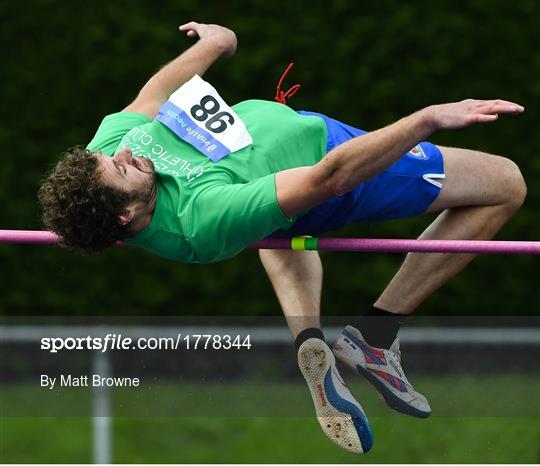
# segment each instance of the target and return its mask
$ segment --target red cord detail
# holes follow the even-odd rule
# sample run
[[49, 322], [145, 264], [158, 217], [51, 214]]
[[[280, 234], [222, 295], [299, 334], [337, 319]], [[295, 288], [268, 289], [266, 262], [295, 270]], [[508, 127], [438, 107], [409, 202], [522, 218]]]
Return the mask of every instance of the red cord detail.
[[286, 99], [291, 98], [296, 94], [301, 87], [301, 84], [296, 84], [290, 88], [285, 92], [281, 91], [281, 86], [286, 76], [290, 70], [294, 66], [291, 62], [282, 75], [278, 83], [276, 90], [275, 101], [287, 105]]

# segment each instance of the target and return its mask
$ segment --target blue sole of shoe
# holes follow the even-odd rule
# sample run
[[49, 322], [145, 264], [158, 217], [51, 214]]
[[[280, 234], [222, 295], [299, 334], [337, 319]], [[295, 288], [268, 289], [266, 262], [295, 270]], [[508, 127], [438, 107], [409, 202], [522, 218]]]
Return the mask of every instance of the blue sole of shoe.
[[373, 434], [367, 419], [364, 414], [359, 408], [349, 401], [343, 398], [339, 395], [332, 382], [331, 371], [329, 370], [325, 378], [324, 386], [327, 398], [331, 405], [340, 412], [350, 415], [361, 444], [363, 452], [366, 453], [373, 447]]

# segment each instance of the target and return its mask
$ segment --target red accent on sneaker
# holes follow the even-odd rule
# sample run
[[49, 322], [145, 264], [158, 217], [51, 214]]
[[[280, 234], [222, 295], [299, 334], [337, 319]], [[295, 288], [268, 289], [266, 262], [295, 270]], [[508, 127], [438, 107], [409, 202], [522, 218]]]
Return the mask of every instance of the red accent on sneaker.
[[402, 380], [388, 373], [372, 369], [370, 371], [376, 374], [385, 380], [393, 386], [393, 387], [402, 392], [407, 392], [408, 390], [407, 384]]
[[321, 402], [322, 406], [326, 406], [327, 403], [323, 388], [321, 384], [318, 384], [317, 386], [319, 395]]

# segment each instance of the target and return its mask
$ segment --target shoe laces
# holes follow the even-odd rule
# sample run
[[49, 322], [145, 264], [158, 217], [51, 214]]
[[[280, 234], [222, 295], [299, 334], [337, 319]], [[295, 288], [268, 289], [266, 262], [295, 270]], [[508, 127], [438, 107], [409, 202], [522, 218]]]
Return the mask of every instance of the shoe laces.
[[398, 370], [400, 376], [408, 385], [412, 387], [412, 386], [408, 380], [403, 370], [401, 362], [401, 352], [399, 347], [398, 345], [397, 351], [393, 350], [387, 350], [388, 352], [387, 357], [389, 357], [394, 360], [399, 368], [399, 372]]

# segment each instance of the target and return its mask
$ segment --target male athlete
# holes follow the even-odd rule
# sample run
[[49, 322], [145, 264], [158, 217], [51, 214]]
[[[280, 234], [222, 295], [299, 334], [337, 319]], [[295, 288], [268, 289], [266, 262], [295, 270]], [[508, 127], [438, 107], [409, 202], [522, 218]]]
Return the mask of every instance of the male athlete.
[[[463, 149], [439, 147], [423, 141], [437, 130], [460, 128], [497, 119], [499, 114], [519, 114], [524, 107], [502, 100], [471, 100], [428, 107], [369, 134], [314, 112], [296, 112], [281, 103], [251, 100], [229, 107], [216, 91], [200, 77], [217, 58], [234, 55], [237, 43], [234, 32], [220, 26], [191, 22], [179, 28], [199, 41], [155, 74], [144, 86], [134, 101], [120, 112], [105, 117], [89, 146], [69, 150], [51, 173], [39, 192], [45, 226], [59, 234], [67, 246], [95, 254], [119, 240], [176, 261], [206, 263], [230, 258], [255, 241], [268, 236], [312, 235], [335, 229], [352, 222], [394, 219], [430, 212], [442, 212], [419, 238], [426, 239], [490, 239], [522, 204], [527, 190], [517, 165], [505, 158]], [[317, 252], [261, 251], [261, 258], [279, 298], [297, 345], [299, 366], [309, 386], [322, 429], [329, 438], [348, 451], [363, 453], [372, 447], [372, 433], [361, 406], [345, 386], [335, 366], [334, 354], [324, 341], [319, 322], [322, 269]], [[391, 407], [411, 416], [427, 417], [431, 410], [425, 397], [415, 391], [401, 370], [398, 331], [404, 317], [472, 260], [472, 254], [410, 254], [374, 306], [355, 325], [346, 327], [333, 350], [338, 358], [371, 381]]]

